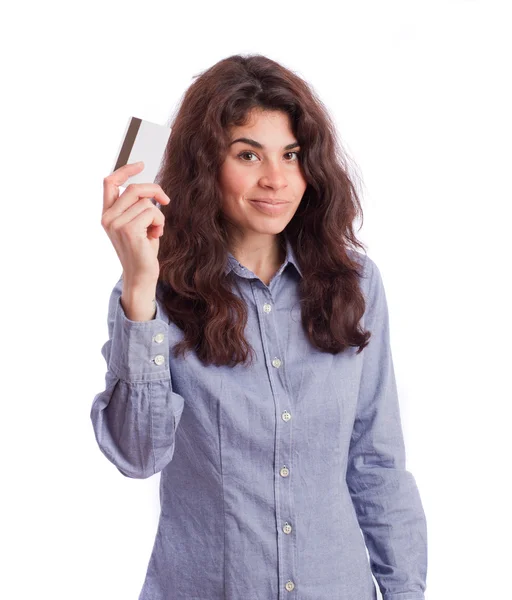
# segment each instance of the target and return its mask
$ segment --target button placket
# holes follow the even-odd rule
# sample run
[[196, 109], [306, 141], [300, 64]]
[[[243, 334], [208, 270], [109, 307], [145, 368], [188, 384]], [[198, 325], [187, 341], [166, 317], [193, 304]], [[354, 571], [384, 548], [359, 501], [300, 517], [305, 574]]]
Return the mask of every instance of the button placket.
[[276, 431], [280, 443], [276, 443], [278, 449], [275, 456], [276, 466], [279, 476], [275, 480], [276, 494], [279, 498], [276, 508], [276, 517], [278, 524], [278, 543], [282, 548], [281, 553], [282, 559], [279, 569], [279, 577], [285, 590], [292, 591], [296, 585], [291, 578], [295, 573], [295, 547], [292, 540], [283, 537], [293, 535], [293, 528], [288, 519], [293, 522], [294, 516], [292, 499], [290, 498], [288, 486], [291, 473], [286, 463], [291, 460], [291, 426], [287, 424], [291, 419], [291, 411], [285, 409], [290, 400], [289, 395], [290, 391], [285, 380], [286, 373], [272, 373], [272, 368], [277, 370], [284, 366], [284, 356], [278, 356], [283, 350], [279, 341], [280, 337], [278, 313], [277, 307], [270, 301], [270, 297], [262, 287], [255, 284], [252, 288], [256, 305], [260, 307], [258, 311], [258, 317], [263, 346], [267, 363], [269, 367], [269, 378], [275, 405], [275, 416], [278, 420]]

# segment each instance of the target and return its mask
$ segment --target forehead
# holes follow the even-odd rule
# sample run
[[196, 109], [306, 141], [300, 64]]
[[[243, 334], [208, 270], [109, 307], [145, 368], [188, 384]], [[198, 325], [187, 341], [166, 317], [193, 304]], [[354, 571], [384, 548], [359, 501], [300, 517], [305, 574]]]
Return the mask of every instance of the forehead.
[[272, 129], [283, 130], [291, 132], [291, 123], [289, 115], [282, 111], [257, 109], [253, 109], [247, 113], [245, 123], [241, 125], [233, 125], [229, 128], [231, 133], [234, 134], [244, 131], [259, 129], [271, 130]]

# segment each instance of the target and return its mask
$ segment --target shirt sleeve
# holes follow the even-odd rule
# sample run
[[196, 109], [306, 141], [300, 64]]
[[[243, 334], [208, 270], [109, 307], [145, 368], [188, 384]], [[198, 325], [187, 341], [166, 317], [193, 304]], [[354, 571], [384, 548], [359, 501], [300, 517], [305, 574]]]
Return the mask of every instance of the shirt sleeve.
[[160, 471], [171, 461], [174, 451], [176, 430], [180, 420], [184, 405], [184, 398], [173, 391], [169, 363], [168, 319], [157, 297], [156, 302], [156, 313], [153, 320], [142, 322], [131, 321], [126, 315], [121, 303], [123, 281], [121, 277], [113, 289], [109, 302], [108, 317], [109, 338], [101, 349], [107, 365], [105, 380], [105, 389], [95, 396], [92, 405], [90, 415], [97, 443], [102, 452], [118, 469], [123, 475], [133, 478], [147, 478]]
[[384, 287], [379, 269], [370, 258], [366, 257], [366, 272], [369, 279], [369, 291], [366, 299], [365, 326], [372, 333], [368, 346], [363, 349], [363, 363], [356, 416], [350, 443], [347, 470], [347, 483], [370, 559], [370, 565], [384, 600], [424, 600], [427, 568], [427, 535], [426, 520], [418, 489], [414, 477], [406, 468], [406, 457], [390, 342], [388, 309]]

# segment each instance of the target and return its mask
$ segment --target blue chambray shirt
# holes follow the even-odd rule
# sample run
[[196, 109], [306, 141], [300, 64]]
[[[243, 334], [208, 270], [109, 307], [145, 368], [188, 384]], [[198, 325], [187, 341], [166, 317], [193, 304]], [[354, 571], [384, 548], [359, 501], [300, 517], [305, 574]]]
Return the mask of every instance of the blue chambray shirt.
[[367, 303], [362, 325], [373, 332], [369, 344], [358, 356], [354, 347], [335, 356], [313, 348], [301, 326], [298, 286], [302, 272], [287, 238], [287, 257], [268, 286], [230, 254], [227, 269], [235, 272], [248, 312], [246, 336], [258, 356], [253, 366], [204, 366], [194, 353], [175, 360], [169, 349], [182, 339], [182, 331], [167, 318], [157, 297], [156, 319], [139, 323], [127, 319], [120, 302], [122, 278], [115, 285], [110, 299], [108, 317], [109, 339], [101, 349], [107, 365], [105, 390], [95, 396], [90, 414], [97, 442], [104, 455], [128, 478], [146, 478], [161, 471], [160, 492], [161, 511], [156, 537], [139, 600], [376, 600], [373, 573], [385, 600], [423, 600], [426, 587], [427, 557], [426, 519], [414, 476], [406, 470], [404, 445], [390, 343], [388, 312], [383, 282], [376, 264], [368, 256], [349, 250], [365, 266], [362, 287]]

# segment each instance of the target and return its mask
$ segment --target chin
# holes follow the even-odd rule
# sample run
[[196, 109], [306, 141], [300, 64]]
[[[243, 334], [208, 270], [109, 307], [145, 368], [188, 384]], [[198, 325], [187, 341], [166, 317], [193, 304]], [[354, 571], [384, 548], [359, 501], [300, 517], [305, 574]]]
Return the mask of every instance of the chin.
[[271, 235], [271, 234], [276, 235], [280, 233], [285, 229], [289, 222], [288, 220], [279, 220], [275, 219], [273, 222], [258, 224], [253, 224], [250, 228], [254, 231], [262, 234], [266, 234]]

